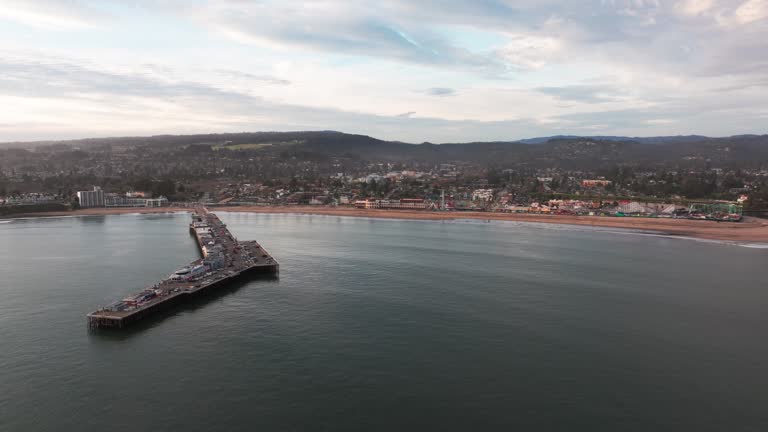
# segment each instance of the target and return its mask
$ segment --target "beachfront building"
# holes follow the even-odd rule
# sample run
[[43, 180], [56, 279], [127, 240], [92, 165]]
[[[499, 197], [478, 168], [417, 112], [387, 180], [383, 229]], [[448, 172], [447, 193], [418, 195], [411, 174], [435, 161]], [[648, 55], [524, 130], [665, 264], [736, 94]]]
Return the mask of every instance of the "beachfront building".
[[688, 208], [689, 217], [696, 219], [702, 219], [728, 221], [741, 221], [743, 217], [743, 210], [742, 206], [731, 202], [723, 201], [715, 201], [713, 202], [697, 202], [691, 203], [689, 209]]
[[92, 191], [78, 191], [77, 196], [80, 207], [82, 208], [105, 207], [105, 197], [104, 193], [100, 187], [94, 186]]
[[368, 199], [364, 199], [366, 200], [359, 200], [355, 201], [355, 207], [361, 209], [375, 209], [380, 208], [380, 200]]
[[529, 206], [525, 206], [513, 204], [508, 204], [510, 205], [505, 205], [500, 211], [504, 212], [517, 213], [527, 213], [531, 212], [531, 207]]
[[127, 196], [122, 196], [115, 194], [107, 194], [104, 199], [104, 207], [111, 208], [155, 208], [168, 206], [169, 203], [167, 198], [163, 196], [156, 198], [134, 198]]
[[145, 199], [146, 204], [144, 205], [147, 207], [164, 207], [169, 205], [169, 202], [167, 198], [163, 196], [161, 196], [157, 198]]
[[355, 207], [363, 209], [414, 209], [423, 210], [429, 208], [430, 204], [423, 199], [406, 199], [394, 200], [372, 199], [366, 199], [364, 200], [359, 200], [355, 202]]

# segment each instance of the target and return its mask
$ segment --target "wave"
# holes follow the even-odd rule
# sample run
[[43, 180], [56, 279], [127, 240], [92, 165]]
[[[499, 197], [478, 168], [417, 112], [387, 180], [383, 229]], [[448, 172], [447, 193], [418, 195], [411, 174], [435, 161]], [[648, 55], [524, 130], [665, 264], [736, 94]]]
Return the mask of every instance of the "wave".
[[21, 217], [15, 218], [11, 220], [6, 220], [5, 219], [6, 223], [16, 221], [30, 220], [47, 219], [71, 218], [81, 217], [83, 216], [77, 215], [57, 215], [55, 216], [39, 216]]
[[758, 249], [768, 249], [768, 243], [739, 243], [738, 246], [747, 248]]
[[752, 249], [768, 249], [768, 243], [750, 242], [745, 242], [730, 240], [705, 239], [688, 236], [659, 234], [658, 234], [646, 234], [652, 236], [661, 237], [673, 239], [686, 240], [710, 244], [715, 244], [740, 247]]
[[609, 227], [561, 223], [554, 224], [550, 223], [523, 221], [497, 220], [461, 219], [456, 219], [452, 221], [447, 220], [444, 222], [452, 222], [465, 224], [492, 223], [496, 223], [504, 225], [510, 225], [534, 227], [540, 229], [558, 231], [589, 232], [595, 232], [626, 235], [630, 235], [692, 241], [704, 243], [741, 247], [752, 249], [768, 249], [768, 243], [750, 242], [727, 240], [722, 240], [699, 238], [691, 236], [672, 234], [661, 231], [644, 229]]

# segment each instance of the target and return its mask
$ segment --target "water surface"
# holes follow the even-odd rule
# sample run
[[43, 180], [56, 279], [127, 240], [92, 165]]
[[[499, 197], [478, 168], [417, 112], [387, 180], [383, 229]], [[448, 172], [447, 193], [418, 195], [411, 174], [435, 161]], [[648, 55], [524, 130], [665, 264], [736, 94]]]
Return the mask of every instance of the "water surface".
[[767, 251], [641, 235], [609, 233], [573, 227], [511, 223], [406, 221], [320, 216], [221, 213], [222, 218], [240, 239], [257, 239], [281, 262], [280, 280], [255, 280], [123, 333], [88, 333], [84, 314], [155, 281], [197, 256], [184, 214], [32, 219], [0, 224], [0, 431], [275, 430], [417, 430], [754, 431], [768, 429], [768, 346]]

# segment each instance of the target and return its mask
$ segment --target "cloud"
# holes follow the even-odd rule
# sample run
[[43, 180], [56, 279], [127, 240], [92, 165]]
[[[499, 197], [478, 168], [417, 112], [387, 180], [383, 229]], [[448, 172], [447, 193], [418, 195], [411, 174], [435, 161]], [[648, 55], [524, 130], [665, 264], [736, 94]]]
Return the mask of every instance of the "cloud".
[[268, 75], [261, 75], [233, 70], [218, 69], [216, 72], [226, 77], [253, 82], [275, 85], [290, 85], [291, 81]]
[[[586, 110], [578, 111], [572, 107], [560, 108], [561, 113], [531, 110], [531, 115], [494, 121], [472, 120], [450, 120], [427, 115], [415, 116], [415, 110], [393, 115], [380, 115], [351, 110], [288, 103], [254, 94], [251, 87], [219, 86], [214, 83], [167, 77], [184, 75], [174, 68], [158, 74], [156, 68], [118, 69], [65, 58], [19, 58], [0, 54], [0, 106], [15, 108], [1, 113], [6, 125], [3, 130], [4, 139], [33, 139], [92, 136], [258, 130], [341, 130], [412, 142], [449, 142], [479, 140], [508, 140], [534, 135], [568, 134], [586, 130], [599, 130], [604, 133], [646, 135], [652, 132], [661, 134], [694, 133], [721, 135], [755, 131], [748, 126], [764, 120], [765, 105], [759, 106], [767, 92], [751, 92], [738, 100], [724, 102], [721, 94], [714, 94], [709, 100], [701, 95], [672, 98], [652, 107], [619, 110], [604, 109], [608, 101], [624, 97], [615, 87], [603, 84], [543, 87], [536, 90], [557, 98], [586, 104]], [[523, 93], [511, 91], [509, 103], [518, 100]], [[502, 96], [497, 102], [504, 109], [504, 91], [487, 93]], [[485, 104], [492, 103], [484, 96], [478, 100]], [[458, 106], [467, 107], [472, 105], [458, 100]], [[464, 91], [449, 102], [464, 97]]]
[[669, 119], [647, 119], [649, 120], [645, 120], [645, 123], [649, 125], [666, 125], [675, 123], [675, 120]]
[[750, 23], [754, 21], [762, 20], [768, 17], [768, 1], [764, 0], [748, 0], [743, 3], [735, 10], [734, 14], [737, 20], [742, 24]]
[[571, 102], [592, 103], [590, 104], [599, 103], [614, 102], [620, 100], [620, 95], [624, 93], [618, 89], [613, 87], [602, 85], [571, 85], [560, 87], [542, 87], [536, 88], [537, 91], [554, 97], [562, 101]]
[[[341, 0], [267, 0], [256, 2], [236, 0], [202, 0], [192, 3], [179, 0], [135, 0], [147, 13], [168, 17], [174, 14], [241, 42], [281, 50], [334, 54], [439, 67], [469, 68], [484, 76], [501, 77], [579, 61], [611, 63], [621, 58], [624, 64], [636, 68], [695, 74], [717, 70], [723, 73], [740, 73], [744, 69], [755, 70], [764, 66], [760, 60], [768, 48], [768, 26], [762, 25], [768, 16], [768, 0], [682, 0], [666, 2], [654, 0], [522, 0], [511, 2], [500, 0], [427, 0], [423, 1], [393, 0], [384, 3], [367, 0], [352, 3]], [[72, 0], [65, 3], [49, 0], [0, 0], [0, 17], [43, 28], [91, 28], [102, 25], [116, 12], [110, 1]], [[460, 37], [451, 36], [451, 27], [496, 34], [498, 41], [482, 47], [465, 45]], [[734, 48], [741, 61], [732, 62]], [[749, 26], [734, 32], [736, 25]]]
[[[733, 48], [748, 50], [750, 55], [739, 54], [742, 65], [749, 68], [765, 55], [768, 26], [758, 27], [768, 13], [767, 0], [748, 0], [736, 3], [720, 0], [682, 0], [674, 2], [654, 0], [520, 0], [513, 2], [498, 0], [469, 1], [453, 0], [428, 0], [424, 1], [392, 0], [388, 2], [327, 0], [313, 2], [298, 0], [247, 2], [236, 0], [204, 1], [187, 13], [194, 21], [240, 42], [282, 50], [299, 50], [306, 53], [325, 53], [430, 66], [474, 70], [482, 76], [513, 77], [520, 73], [533, 73], [544, 68], [576, 63], [621, 64], [641, 70], [696, 74], [701, 70], [722, 69], [724, 73], [738, 72], [728, 57]], [[466, 29], [495, 35], [496, 42], [476, 45], [452, 35], [451, 29]], [[750, 26], [747, 32], [735, 32], [730, 29], [731, 22]]]
[[684, 0], [677, 3], [676, 8], [678, 12], [684, 15], [692, 16], [699, 15], [712, 9], [715, 4], [715, 0]]
[[749, 80], [732, 84], [727, 86], [719, 87], [712, 90], [715, 92], [732, 92], [763, 87], [768, 88], [768, 76], [763, 79]]
[[682, 15], [692, 17], [709, 18], [717, 22], [720, 26], [727, 27], [749, 24], [758, 21], [763, 20], [768, 17], [768, 1], [762, 0], [728, 1], [720, 0], [681, 0], [676, 5], [676, 10]]
[[519, 69], [538, 69], [550, 62], [556, 59], [562, 47], [562, 42], [552, 37], [546, 36], [515, 35], [509, 37], [507, 44], [502, 48], [497, 51], [497, 55], [501, 58], [511, 67]]
[[[149, 74], [138, 72], [121, 72], [95, 69], [86, 64], [79, 64], [56, 59], [48, 59], [44, 61], [0, 57], [0, 91], [4, 94], [35, 98], [65, 97], [74, 98], [89, 98], [110, 96], [160, 98], [178, 98], [190, 96], [218, 96], [227, 93], [216, 88], [193, 82], [177, 81], [165, 81], [154, 78]], [[235, 95], [229, 93], [229, 98]]]
[[45, 29], [62, 30], [93, 29], [101, 27], [105, 21], [109, 20], [109, 15], [89, 2], [79, 0], [64, 2], [58, 2], [50, 0], [0, 0], [0, 18], [17, 22], [26, 25]]
[[[427, 129], [429, 138], [439, 140], [456, 140], [456, 127], [478, 133], [484, 130], [517, 134], [536, 126], [536, 121], [521, 119], [500, 122], [454, 121], [427, 117], [413, 118], [413, 112], [389, 116], [305, 106], [272, 101], [244, 92], [231, 91], [195, 81], [168, 81], [136, 71], [102, 70], [93, 65], [57, 59], [41, 61], [5, 57], [0, 57], [0, 106], [14, 105], [27, 118], [35, 118], [35, 122], [13, 117], [4, 131], [5, 139], [39, 139], [112, 135], [247, 130], [341, 130], [399, 139], [421, 141]], [[32, 123], [37, 125], [31, 133], [26, 125]]]
[[500, 67], [493, 56], [485, 53], [476, 53], [457, 46], [421, 24], [399, 19], [387, 14], [378, 14], [379, 8], [364, 4], [359, 5], [337, 0], [328, 0], [316, 3], [298, 1], [250, 3], [230, 0], [206, 4], [189, 15], [195, 20], [241, 42], [280, 49], [286, 48], [375, 57], [422, 64], [442, 64], [484, 68]]
[[448, 96], [452, 96], [456, 94], [456, 90], [452, 88], [442, 87], [433, 87], [425, 90], [425, 94], [432, 96], [444, 97]]
[[[403, 139], [439, 141], [442, 135], [475, 139], [500, 139], [596, 127], [622, 134], [634, 131], [700, 132], [696, 128], [746, 133], [762, 124], [754, 114], [768, 111], [766, 77], [768, 66], [768, 0], [431, 0], [349, 1], [337, 0], [195, 0], [132, 0], [129, 7], [114, 0], [0, 0], [0, 59], [0, 114], [5, 124], [49, 124], [90, 131], [97, 123], [116, 131], [148, 125], [171, 131], [191, 129], [311, 128], [347, 130]], [[26, 128], [30, 136], [39, 129]]]

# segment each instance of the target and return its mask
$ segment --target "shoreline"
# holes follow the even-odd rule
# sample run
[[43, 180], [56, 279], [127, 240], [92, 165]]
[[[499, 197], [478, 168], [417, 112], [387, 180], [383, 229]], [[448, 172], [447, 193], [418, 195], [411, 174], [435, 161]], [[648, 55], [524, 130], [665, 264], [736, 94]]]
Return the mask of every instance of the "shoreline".
[[[746, 217], [740, 222], [722, 222], [699, 220], [650, 218], [590, 216], [550, 215], [479, 212], [437, 212], [417, 210], [384, 210], [337, 207], [283, 206], [266, 207], [257, 206], [233, 206], [229, 207], [213, 207], [213, 211], [237, 212], [267, 214], [294, 214], [393, 219], [436, 221], [470, 219], [494, 221], [529, 222], [625, 229], [644, 232], [651, 234], [743, 243], [768, 243], [768, 220]], [[129, 214], [153, 214], [191, 212], [191, 208], [181, 207], [154, 208], [86, 209], [62, 212], [23, 213], [8, 216], [1, 219], [37, 218], [71, 216], [99, 216]]]
[[193, 209], [184, 207], [170, 207], [148, 208], [138, 207], [140, 208], [94, 208], [65, 211], [39, 212], [18, 213], [2, 216], [0, 216], [0, 220], [28, 219], [35, 218], [49, 218], [66, 217], [89, 216], [101, 216], [131, 214], [152, 214], [175, 213], [184, 212], [191, 213]]

